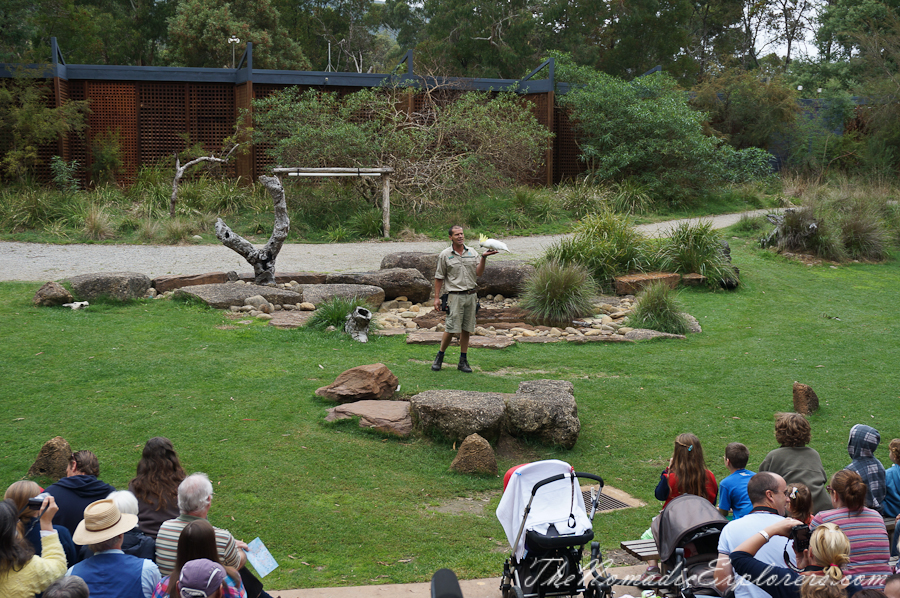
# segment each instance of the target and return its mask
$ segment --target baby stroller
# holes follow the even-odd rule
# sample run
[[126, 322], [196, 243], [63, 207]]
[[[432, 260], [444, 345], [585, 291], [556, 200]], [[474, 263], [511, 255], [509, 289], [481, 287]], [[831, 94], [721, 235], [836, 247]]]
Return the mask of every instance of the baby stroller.
[[653, 582], [648, 581], [626, 582], [622, 583], [618, 580], [606, 580], [611, 585], [636, 585], [644, 589], [654, 589], [661, 595], [689, 598], [696, 596], [721, 596], [714, 584], [714, 569], [718, 554], [717, 548], [720, 534], [727, 521], [707, 499], [694, 495], [681, 495], [670, 502], [653, 523], [652, 527], [659, 551], [661, 580]]
[[[545, 460], [522, 466], [513, 472], [497, 509], [497, 515], [512, 549], [512, 555], [505, 562], [500, 588], [503, 598], [543, 598], [553, 596], [574, 596], [583, 592], [586, 598], [591, 598], [601, 591], [600, 582], [595, 584], [596, 574], [586, 590], [582, 562], [584, 545], [593, 540], [592, 521], [604, 482], [599, 476], [577, 472], [567, 463], [557, 460]], [[600, 486], [583, 494], [578, 482], [582, 478], [596, 481]], [[599, 561], [598, 542], [591, 545], [591, 570]]]

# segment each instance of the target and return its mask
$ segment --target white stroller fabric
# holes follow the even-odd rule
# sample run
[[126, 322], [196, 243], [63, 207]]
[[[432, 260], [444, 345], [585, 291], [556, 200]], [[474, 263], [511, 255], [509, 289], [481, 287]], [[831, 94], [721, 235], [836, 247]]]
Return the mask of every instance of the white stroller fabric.
[[[568, 478], [553, 482], [542, 487], [536, 493], [522, 534], [518, 546], [514, 546], [534, 485], [544, 479], [560, 473], [567, 474], [572, 471], [571, 465], [559, 460], [546, 460], [529, 464], [519, 468], [511, 477], [498, 506], [496, 513], [517, 559], [521, 560], [525, 553], [525, 531], [533, 530], [544, 535], [553, 523], [560, 534], [582, 535], [593, 528], [586, 512], [583, 499], [577, 479], [575, 480], [574, 501], [572, 494], [572, 481]], [[575, 528], [569, 528], [569, 518], [571, 512], [575, 517]]]

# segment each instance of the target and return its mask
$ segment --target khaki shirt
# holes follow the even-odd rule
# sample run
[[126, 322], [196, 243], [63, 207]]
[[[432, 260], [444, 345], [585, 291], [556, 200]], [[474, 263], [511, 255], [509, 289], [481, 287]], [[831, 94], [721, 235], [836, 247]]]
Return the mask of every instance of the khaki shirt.
[[476, 270], [480, 260], [480, 254], [470, 247], [465, 245], [462, 255], [455, 254], [451, 245], [440, 253], [437, 264], [435, 278], [444, 280], [441, 292], [460, 291], [465, 291], [476, 288], [477, 284], [476, 277]]

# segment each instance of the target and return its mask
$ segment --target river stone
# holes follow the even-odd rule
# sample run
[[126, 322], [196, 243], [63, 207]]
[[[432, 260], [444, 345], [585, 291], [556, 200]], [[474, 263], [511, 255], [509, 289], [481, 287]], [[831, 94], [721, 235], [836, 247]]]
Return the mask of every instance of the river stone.
[[179, 288], [172, 295], [177, 298], [192, 298], [197, 299], [212, 307], [219, 309], [229, 309], [232, 305], [243, 306], [248, 298], [258, 295], [265, 299], [268, 303], [279, 305], [287, 303], [294, 304], [303, 301], [303, 295], [287, 290], [274, 287], [251, 284], [224, 283], [218, 284], [199, 285]]
[[308, 284], [303, 286], [303, 301], [311, 303], [317, 306], [335, 297], [341, 297], [349, 299], [360, 298], [376, 308], [384, 301], [384, 290], [378, 286], [347, 284]]
[[72, 452], [70, 445], [64, 438], [57, 436], [48, 441], [42, 446], [36, 459], [27, 472], [27, 477], [31, 478], [36, 477], [47, 477], [54, 480], [58, 480], [66, 476], [67, 469]]
[[80, 301], [90, 301], [100, 297], [107, 297], [122, 301], [143, 298], [149, 289], [151, 281], [146, 275], [140, 273], [126, 272], [107, 272], [78, 275], [67, 279], [74, 291], [74, 296]]
[[529, 263], [512, 260], [508, 261], [500, 261], [489, 258], [482, 276], [478, 278], [478, 296], [493, 295], [501, 295], [505, 297], [517, 297], [520, 293], [522, 284], [534, 271], [534, 267]]
[[360, 417], [359, 427], [372, 428], [378, 431], [404, 437], [409, 436], [412, 430], [412, 422], [409, 402], [400, 401], [364, 400], [358, 402], [343, 404], [328, 410], [326, 421], [333, 421], [355, 417]]
[[39, 307], [44, 307], [59, 306], [65, 303], [69, 303], [73, 302], [73, 298], [70, 292], [59, 283], [51, 281], [44, 284], [35, 294], [32, 301], [34, 306]]
[[[487, 337], [471, 335], [469, 341], [469, 348], [476, 348], [503, 349], [516, 343], [515, 339], [506, 337]], [[408, 332], [406, 344], [440, 345], [443, 336], [443, 332], [433, 332], [427, 331], [416, 330]], [[452, 345], [459, 345], [458, 336], [454, 336], [451, 342]]]
[[380, 267], [381, 269], [404, 268], [413, 268], [419, 271], [425, 280], [432, 284], [434, 279], [439, 254], [435, 253], [413, 252], [399, 252], [386, 255], [382, 260]]
[[354, 367], [341, 373], [332, 384], [321, 387], [315, 391], [315, 394], [339, 403], [346, 403], [364, 400], [384, 400], [392, 397], [398, 386], [398, 379], [383, 363], [378, 363]]
[[510, 435], [519, 438], [529, 437], [547, 444], [557, 445], [569, 449], [575, 445], [580, 431], [580, 421], [577, 414], [577, 407], [573, 393], [573, 385], [570, 381], [544, 379], [522, 382], [515, 394], [506, 399], [506, 429]]
[[449, 468], [456, 472], [466, 474], [486, 474], [496, 476], [498, 472], [495, 454], [489, 442], [478, 434], [473, 434], [465, 438]]
[[402, 296], [406, 296], [408, 301], [416, 303], [427, 301], [431, 294], [433, 283], [423, 277], [418, 270], [411, 268], [392, 268], [374, 271], [364, 272], [336, 273], [328, 274], [325, 284], [345, 284], [368, 285], [379, 287], [384, 290], [385, 299], [392, 299]]
[[497, 439], [504, 423], [505, 402], [502, 395], [495, 393], [488, 393], [447, 389], [425, 391], [414, 396], [410, 399], [410, 408], [415, 428], [424, 433], [437, 433], [451, 440], [461, 440], [472, 434], [476, 433], [485, 438]]

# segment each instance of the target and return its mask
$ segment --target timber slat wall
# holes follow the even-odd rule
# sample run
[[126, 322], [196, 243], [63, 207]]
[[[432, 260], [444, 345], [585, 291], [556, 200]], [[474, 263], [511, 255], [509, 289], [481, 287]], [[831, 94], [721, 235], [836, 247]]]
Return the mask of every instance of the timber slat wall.
[[[90, 100], [89, 128], [83, 136], [74, 134], [40, 149], [39, 180], [50, 180], [50, 157], [59, 154], [65, 161], [77, 160], [81, 166], [78, 174], [84, 183], [90, 182], [94, 145], [111, 133], [118, 132], [124, 164], [117, 181], [128, 184], [134, 181], [140, 166], [170, 160], [173, 154], [185, 149], [185, 134], [192, 144], [201, 143], [206, 151], [218, 151], [224, 138], [232, 135], [241, 110], [251, 110], [251, 101], [290, 86], [335, 91], [344, 94], [382, 84], [390, 75], [261, 70], [252, 68], [252, 48], [250, 44], [238, 69], [208, 69], [160, 67], [113, 67], [89, 65], [65, 65], [60, 52], [54, 49], [54, 60], [48, 69], [47, 80], [54, 92], [47, 102], [57, 106], [68, 100]], [[557, 135], [546, 150], [544, 163], [529, 181], [534, 184], [551, 184], [576, 175], [585, 169], [577, 156], [577, 147], [567, 115], [554, 102], [555, 80], [527, 80], [527, 88], [516, 81], [491, 79], [453, 80], [458, 89], [447, 89], [448, 97], [471, 90], [515, 90], [532, 104], [532, 112], [540, 123]], [[251, 181], [275, 165], [261, 144], [238, 156], [228, 167], [229, 174]], [[407, 110], [422, 109], [424, 99], [421, 94], [411, 93]], [[0, 63], [0, 79], [12, 77], [12, 69]], [[393, 80], [416, 79], [408, 73]]]

